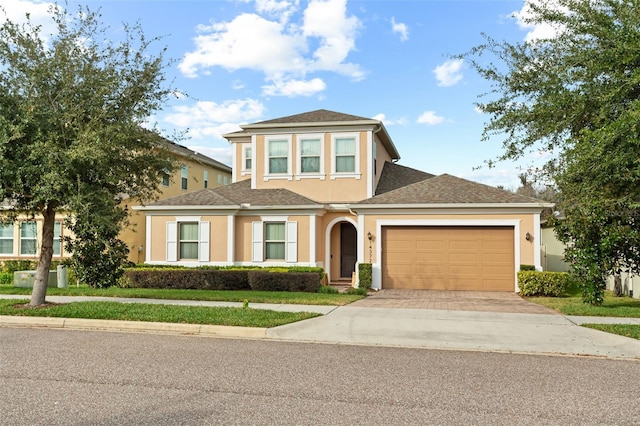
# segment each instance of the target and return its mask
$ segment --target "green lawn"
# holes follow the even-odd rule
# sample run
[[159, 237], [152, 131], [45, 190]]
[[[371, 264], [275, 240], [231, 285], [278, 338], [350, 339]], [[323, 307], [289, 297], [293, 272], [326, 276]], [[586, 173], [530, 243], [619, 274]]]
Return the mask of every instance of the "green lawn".
[[[85, 285], [79, 287], [71, 286], [67, 289], [53, 288], [48, 288], [47, 295], [116, 297], [133, 298], [162, 299], [187, 300], [242, 302], [246, 300], [250, 303], [296, 304], [342, 306], [366, 297], [359, 295], [335, 294], [328, 294], [300, 292], [235, 291], [193, 290], [153, 289], [142, 289], [113, 287], [104, 289], [97, 289]], [[0, 285], [0, 294], [15, 294], [29, 296], [32, 289], [16, 288], [9, 284]]]
[[[583, 304], [579, 289], [571, 288], [567, 297], [525, 297], [526, 300], [536, 303], [555, 310], [567, 315], [582, 316], [592, 316], [621, 317], [640, 318], [640, 300], [627, 297], [616, 297], [609, 291], [605, 292], [604, 303], [600, 306], [594, 306]], [[640, 325], [602, 324], [583, 324], [583, 326], [624, 336], [633, 338], [640, 339]]]
[[640, 340], [640, 325], [616, 324], [583, 324], [582, 326], [598, 330], [620, 335], [627, 337], [638, 339]]
[[319, 316], [320, 314], [306, 312], [298, 313], [245, 308], [205, 307], [162, 305], [134, 303], [102, 302], [82, 302], [52, 305], [35, 308], [18, 306], [29, 302], [25, 300], [0, 300], [0, 315], [51, 317], [74, 318], [160, 322], [252, 327], [273, 327]]

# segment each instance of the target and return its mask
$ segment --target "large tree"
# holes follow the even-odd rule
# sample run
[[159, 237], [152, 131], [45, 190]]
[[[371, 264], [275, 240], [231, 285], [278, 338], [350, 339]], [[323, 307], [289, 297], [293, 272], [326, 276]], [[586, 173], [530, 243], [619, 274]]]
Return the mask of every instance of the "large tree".
[[640, 273], [640, 108], [640, 0], [542, 0], [528, 2], [531, 13], [526, 20], [528, 24], [545, 25], [556, 30], [555, 34], [546, 38], [514, 43], [486, 38], [486, 42], [463, 55], [480, 74], [492, 84], [492, 89], [478, 106], [490, 116], [483, 133], [483, 140], [502, 138], [504, 151], [496, 160], [518, 160], [532, 151], [548, 151], [556, 154], [540, 171], [542, 177], [555, 182], [559, 197], [559, 208], [563, 210], [567, 219], [558, 222], [556, 229], [560, 238], [568, 244], [567, 255], [584, 284], [583, 295], [586, 303], [601, 304], [606, 275], [624, 268]]
[[[26, 16], [26, 23], [20, 24], [7, 19], [0, 27], [0, 198], [9, 207], [0, 211], [5, 220], [15, 220], [20, 215], [43, 218], [43, 232], [38, 265], [30, 305], [39, 305], [45, 302], [46, 289], [52, 254], [55, 213], [60, 211], [70, 213], [72, 226], [87, 228], [87, 220], [99, 219], [102, 208], [106, 217], [121, 221], [118, 202], [125, 196], [144, 200], [154, 196], [163, 171], [173, 166], [159, 147], [161, 140], [156, 132], [145, 130], [141, 127], [150, 116], [161, 107], [173, 90], [165, 82], [164, 71], [168, 64], [164, 58], [165, 48], [154, 51], [157, 39], [146, 39], [139, 25], [125, 25], [116, 31], [103, 26], [99, 13], [83, 7], [73, 12], [56, 5], [49, 10], [55, 29], [55, 34], [46, 34]], [[80, 232], [78, 237], [95, 238], [99, 233]]]

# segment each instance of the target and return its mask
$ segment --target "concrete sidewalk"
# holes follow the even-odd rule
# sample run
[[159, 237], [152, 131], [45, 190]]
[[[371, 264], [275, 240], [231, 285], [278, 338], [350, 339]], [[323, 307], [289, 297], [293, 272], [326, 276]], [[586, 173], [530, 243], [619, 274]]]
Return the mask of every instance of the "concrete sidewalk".
[[[617, 323], [640, 324], [640, 318], [569, 317], [558, 314], [537, 314], [425, 309], [359, 307], [355, 306], [280, 305], [251, 303], [250, 308], [297, 312], [302, 311], [322, 313], [321, 317], [269, 329], [138, 322], [0, 316], [0, 326], [17, 327], [21, 326], [185, 334], [228, 337], [259, 338], [287, 341], [423, 348], [432, 349], [466, 350], [553, 355], [593, 356], [640, 361], [640, 341], [633, 339], [580, 327], [581, 323]], [[117, 301], [124, 303], [151, 303], [196, 306], [224, 306], [241, 307], [242, 303], [226, 302], [179, 301], [173, 300], [48, 296], [47, 301], [60, 303], [91, 300]], [[0, 295], [0, 298], [24, 299], [24, 296]]]

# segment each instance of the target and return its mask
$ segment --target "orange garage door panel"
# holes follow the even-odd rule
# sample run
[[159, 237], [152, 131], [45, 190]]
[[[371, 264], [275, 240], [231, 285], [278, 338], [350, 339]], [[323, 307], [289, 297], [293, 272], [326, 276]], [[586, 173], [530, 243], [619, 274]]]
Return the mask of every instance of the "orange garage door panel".
[[382, 288], [452, 290], [509, 291], [515, 291], [514, 231], [512, 227], [382, 227]]

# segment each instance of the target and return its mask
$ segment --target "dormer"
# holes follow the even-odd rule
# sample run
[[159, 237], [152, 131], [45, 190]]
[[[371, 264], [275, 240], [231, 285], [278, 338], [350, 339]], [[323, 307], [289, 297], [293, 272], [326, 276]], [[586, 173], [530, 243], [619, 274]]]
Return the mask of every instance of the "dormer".
[[233, 146], [233, 182], [251, 179], [251, 189], [285, 188], [317, 201], [328, 203], [341, 203], [357, 201], [373, 196], [385, 161], [398, 161], [399, 155], [382, 122], [377, 120], [325, 110], [318, 110], [300, 114], [241, 126], [242, 130], [224, 136]]

